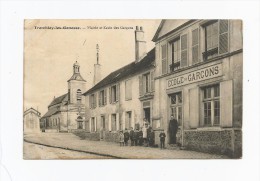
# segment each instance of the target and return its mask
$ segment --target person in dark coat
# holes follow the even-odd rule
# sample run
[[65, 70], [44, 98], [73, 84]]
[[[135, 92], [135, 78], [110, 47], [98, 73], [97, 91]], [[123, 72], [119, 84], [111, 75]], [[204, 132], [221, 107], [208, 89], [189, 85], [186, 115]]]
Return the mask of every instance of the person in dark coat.
[[136, 128], [133, 134], [134, 147], [135, 146], [139, 145], [138, 144], [139, 134], [139, 130]]
[[152, 147], [154, 146], [155, 134], [153, 130], [151, 129], [150, 128], [149, 137], [149, 146]]
[[176, 119], [175, 119], [173, 115], [171, 115], [171, 118], [169, 122], [169, 132], [170, 140], [170, 144], [176, 144], [176, 136], [178, 129], [178, 123]]
[[131, 146], [134, 146], [134, 131], [132, 127], [130, 129], [129, 135], [131, 143]]
[[163, 131], [159, 134], [160, 140], [160, 148], [163, 149], [165, 148], [165, 141], [166, 133], [165, 135], [164, 130], [161, 130]]
[[124, 142], [125, 146], [128, 146], [128, 141], [130, 136], [128, 131], [126, 127], [125, 129], [124, 136]]
[[142, 127], [139, 131], [138, 136], [138, 145], [141, 146], [143, 145], [143, 134]]

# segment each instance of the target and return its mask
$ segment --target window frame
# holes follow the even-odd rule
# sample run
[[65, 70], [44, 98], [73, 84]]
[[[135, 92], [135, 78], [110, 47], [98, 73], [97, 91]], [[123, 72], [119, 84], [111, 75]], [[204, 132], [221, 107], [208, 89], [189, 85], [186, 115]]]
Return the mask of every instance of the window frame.
[[[129, 80], [125, 80], [125, 99], [126, 101], [131, 100], [132, 100], [132, 79], [127, 79]], [[127, 92], [130, 91], [130, 93]], [[129, 97], [126, 96], [129, 95]]]

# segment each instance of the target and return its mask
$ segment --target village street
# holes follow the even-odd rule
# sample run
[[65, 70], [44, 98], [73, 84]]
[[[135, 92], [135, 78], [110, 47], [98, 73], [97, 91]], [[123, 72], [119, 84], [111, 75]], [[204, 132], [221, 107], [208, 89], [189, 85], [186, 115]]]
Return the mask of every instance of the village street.
[[168, 149], [152, 148], [139, 146], [135, 147], [131, 146], [120, 147], [119, 144], [113, 142], [97, 141], [82, 140], [78, 137], [71, 133], [40, 133], [36, 134], [24, 134], [24, 159], [90, 159], [88, 158], [95, 159], [113, 158], [120, 159], [120, 158], [127, 159], [219, 159], [228, 158], [228, 156], [203, 153], [192, 151], [182, 150], [176, 149], [172, 150]]

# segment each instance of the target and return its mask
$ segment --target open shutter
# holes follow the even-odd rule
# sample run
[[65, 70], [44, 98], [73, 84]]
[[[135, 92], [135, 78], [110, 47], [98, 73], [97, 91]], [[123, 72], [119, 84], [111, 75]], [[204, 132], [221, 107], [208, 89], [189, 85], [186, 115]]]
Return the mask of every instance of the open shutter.
[[161, 53], [162, 67], [162, 74], [166, 74], [167, 72], [167, 46], [166, 45], [167, 44], [161, 46]]
[[94, 120], [95, 120], [94, 122], [95, 126], [94, 124], [95, 128], [94, 130], [96, 133], [97, 129], [97, 117], [95, 117]]
[[119, 130], [119, 113], [117, 113], [116, 116], [116, 130]]
[[104, 105], [108, 104], [107, 103], [107, 89], [104, 89]]
[[220, 83], [220, 118], [220, 123], [221, 127], [232, 127], [233, 116], [232, 112], [233, 113], [232, 105], [233, 101], [232, 95], [233, 93], [233, 85], [232, 80], [228, 80], [230, 81], [225, 81]]
[[124, 131], [127, 125], [128, 128], [127, 122], [126, 124], [125, 113], [124, 111], [122, 114], [122, 120], [121, 118], [122, 124], [122, 128]]
[[198, 29], [194, 29], [192, 32], [192, 64], [195, 64], [199, 62], [199, 29], [197, 28]]
[[140, 97], [143, 96], [143, 81], [142, 76], [143, 75], [139, 76], [139, 93]]
[[119, 82], [116, 86], [116, 101], [119, 101], [120, 97], [120, 86]]
[[188, 35], [186, 34], [182, 35], [181, 35], [180, 39], [181, 43], [181, 61], [180, 65], [182, 67], [180, 68], [185, 67], [188, 65]]
[[135, 112], [136, 111], [132, 110], [131, 115], [131, 126], [129, 126], [134, 128], [135, 126]]
[[91, 95], [88, 96], [89, 102], [89, 108], [92, 108], [91, 101]]
[[227, 53], [228, 51], [228, 46], [229, 38], [228, 34], [229, 30], [229, 21], [227, 20], [219, 20], [219, 54]]
[[155, 89], [154, 78], [154, 71], [153, 69], [150, 73], [151, 77], [151, 85], [150, 83], [151, 87], [151, 91], [152, 93]]
[[89, 121], [89, 130], [91, 133], [92, 129], [92, 125], [91, 121], [92, 123], [92, 118], [90, 118]]
[[111, 115], [112, 114], [108, 115], [108, 128], [110, 132], [112, 130], [111, 121]]
[[198, 128], [199, 126], [199, 89], [197, 86], [196, 88], [190, 89], [189, 92], [189, 113], [190, 127], [193, 128]]
[[109, 99], [110, 105], [112, 102], [112, 94], [111, 87], [109, 87]]
[[98, 96], [99, 108], [101, 105], [101, 91], [98, 92]]
[[94, 97], [94, 108], [96, 108], [97, 104], [96, 96], [97, 97], [96, 93], [95, 92]]

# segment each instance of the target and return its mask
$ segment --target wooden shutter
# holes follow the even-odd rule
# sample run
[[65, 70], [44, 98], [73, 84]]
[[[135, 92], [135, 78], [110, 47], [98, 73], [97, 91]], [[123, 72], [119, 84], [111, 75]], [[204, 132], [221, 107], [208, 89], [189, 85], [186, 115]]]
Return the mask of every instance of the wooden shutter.
[[89, 100], [89, 108], [92, 108], [91, 101], [91, 95], [88, 96]]
[[92, 118], [90, 118], [89, 121], [89, 130], [91, 133], [92, 129]]
[[233, 85], [232, 80], [228, 80], [230, 81], [225, 81], [220, 83], [220, 123], [221, 127], [232, 127], [233, 117], [233, 97], [232, 98], [233, 92]]
[[107, 103], [107, 89], [104, 89], [104, 105], [108, 104]]
[[139, 77], [139, 95], [142, 96], [143, 96], [143, 79], [141, 74]]
[[116, 101], [119, 101], [120, 97], [120, 84], [119, 82], [116, 86]]
[[111, 114], [109, 114], [108, 117], [108, 128], [110, 132], [112, 130], [111, 119]]
[[119, 113], [117, 113], [116, 116], [116, 130], [119, 130]]
[[150, 73], [151, 80], [151, 84], [149, 85], [151, 85], [151, 89], [150, 89], [152, 93], [155, 89], [154, 78], [154, 71], [153, 69]]
[[127, 125], [128, 127], [128, 123], [126, 123], [125, 115], [125, 111], [124, 113], [123, 111], [121, 120], [122, 122], [122, 128], [124, 131]]
[[219, 54], [222, 54], [228, 52], [228, 48], [229, 36], [229, 21], [227, 20], [219, 20]]
[[96, 108], [97, 104], [97, 102], [96, 97], [97, 97], [95, 92], [94, 97], [94, 108]]
[[199, 59], [199, 29], [197, 28], [196, 30], [195, 28], [192, 32], [192, 64], [194, 64], [198, 63]]
[[111, 87], [109, 87], [109, 99], [110, 105], [112, 102], [112, 94]]
[[98, 96], [99, 108], [101, 105], [101, 91], [98, 92]]
[[180, 37], [181, 45], [181, 60], [180, 64], [181, 68], [184, 67], [186, 67], [188, 64], [188, 36], [189, 35], [185, 34]]
[[162, 67], [162, 74], [166, 74], [167, 72], [167, 46], [166, 45], [167, 44], [161, 46], [161, 53]]
[[199, 126], [199, 89], [197, 86], [196, 88], [190, 89], [189, 92], [189, 113], [190, 127], [193, 128], [198, 128]]
[[95, 125], [94, 130], [96, 133], [97, 129], [97, 117], [95, 117], [94, 120], [94, 127]]

